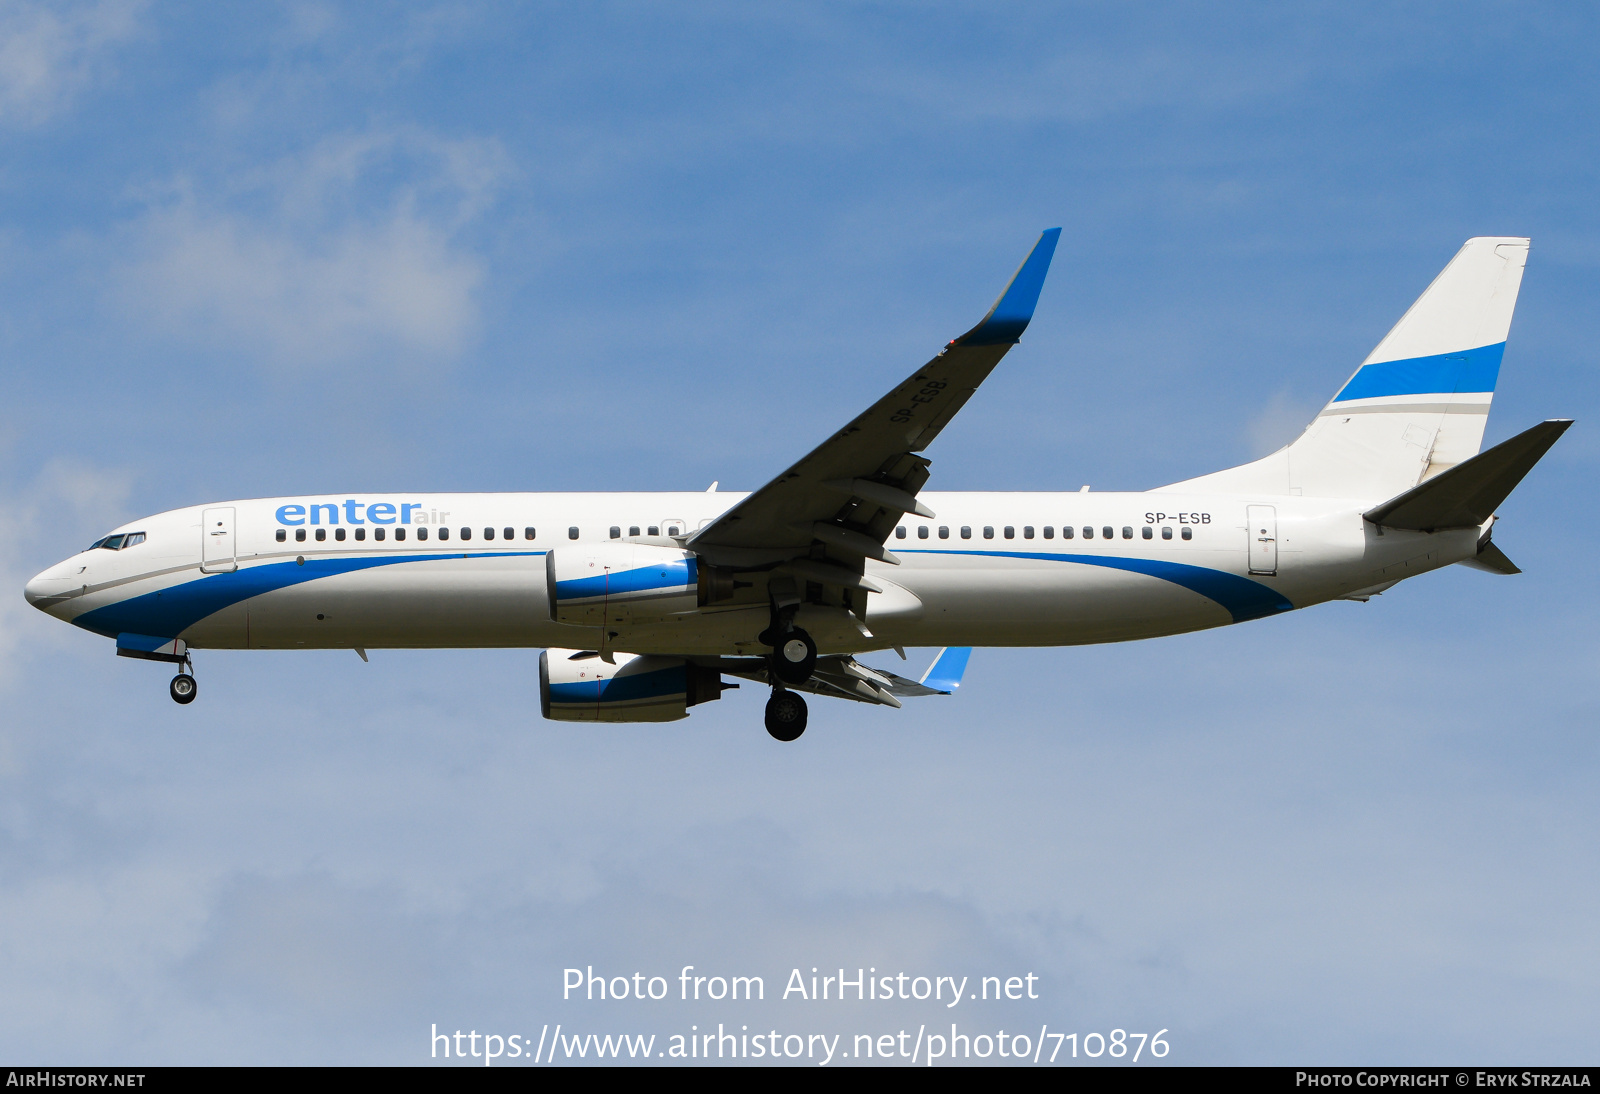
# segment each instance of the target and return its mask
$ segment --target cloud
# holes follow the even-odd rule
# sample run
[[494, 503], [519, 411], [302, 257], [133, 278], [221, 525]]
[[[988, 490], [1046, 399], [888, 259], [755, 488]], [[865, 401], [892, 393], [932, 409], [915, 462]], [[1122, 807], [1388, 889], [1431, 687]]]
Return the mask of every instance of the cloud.
[[209, 187], [186, 181], [175, 184], [131, 226], [135, 259], [122, 268], [115, 291], [122, 304], [162, 339], [195, 344], [290, 371], [383, 357], [402, 369], [453, 358], [473, 343], [478, 330], [477, 293], [485, 277], [484, 263], [462, 241], [460, 233], [490, 205], [507, 168], [500, 146], [492, 141], [448, 140], [412, 130], [336, 136], [263, 169]]
[[1247, 427], [1248, 450], [1252, 459], [1267, 455], [1293, 442], [1304, 430], [1318, 409], [1295, 399], [1283, 390], [1273, 395], [1266, 406], [1251, 419]]
[[76, 93], [102, 75], [111, 47], [133, 35], [141, 4], [131, 0], [104, 0], [91, 4], [44, 4], [13, 1], [0, 3], [0, 122], [19, 126], [38, 125], [65, 107]]

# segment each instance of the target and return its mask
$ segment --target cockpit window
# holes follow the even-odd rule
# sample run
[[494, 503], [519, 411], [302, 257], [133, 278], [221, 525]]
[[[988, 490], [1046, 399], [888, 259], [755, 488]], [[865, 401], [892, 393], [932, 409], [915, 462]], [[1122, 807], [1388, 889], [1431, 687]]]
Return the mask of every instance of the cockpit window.
[[146, 534], [142, 532], [134, 533], [116, 534], [102, 538], [91, 545], [88, 550], [100, 549], [119, 550], [145, 542]]

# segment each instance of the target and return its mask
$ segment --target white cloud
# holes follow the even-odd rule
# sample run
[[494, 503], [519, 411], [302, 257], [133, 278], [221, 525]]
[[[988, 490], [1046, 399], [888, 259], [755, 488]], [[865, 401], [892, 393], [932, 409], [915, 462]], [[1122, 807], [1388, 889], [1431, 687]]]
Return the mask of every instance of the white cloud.
[[1258, 458], [1274, 452], [1297, 439], [1317, 412], [1317, 408], [1294, 399], [1284, 390], [1273, 395], [1266, 406], [1251, 419], [1247, 427], [1247, 440], [1251, 458]]
[[5, 0], [0, 3], [0, 121], [16, 125], [38, 124], [64, 107], [75, 93], [95, 80], [103, 71], [110, 48], [132, 35], [141, 5], [133, 0], [103, 0], [90, 4], [47, 4]]
[[117, 291], [123, 302], [161, 337], [224, 349], [231, 355], [289, 368], [345, 363], [385, 353], [389, 364], [403, 366], [453, 357], [471, 344], [477, 330], [476, 292], [484, 279], [484, 263], [461, 242], [460, 232], [487, 207], [506, 171], [503, 153], [493, 141], [448, 141], [410, 130], [341, 136], [323, 141], [306, 152], [214, 187], [180, 184], [164, 202], [157, 202], [133, 225], [135, 259], [121, 270]]

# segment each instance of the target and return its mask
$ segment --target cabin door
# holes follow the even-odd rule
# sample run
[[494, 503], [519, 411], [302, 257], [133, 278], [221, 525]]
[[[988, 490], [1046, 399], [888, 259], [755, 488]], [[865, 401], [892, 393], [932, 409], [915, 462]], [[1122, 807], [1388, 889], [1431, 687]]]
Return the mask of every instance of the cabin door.
[[1249, 562], [1248, 573], [1262, 575], [1275, 575], [1278, 567], [1278, 546], [1275, 507], [1263, 505], [1247, 506]]
[[205, 573], [218, 573], [231, 572], [237, 569], [235, 541], [235, 508], [231, 507], [206, 508], [202, 515], [201, 571]]

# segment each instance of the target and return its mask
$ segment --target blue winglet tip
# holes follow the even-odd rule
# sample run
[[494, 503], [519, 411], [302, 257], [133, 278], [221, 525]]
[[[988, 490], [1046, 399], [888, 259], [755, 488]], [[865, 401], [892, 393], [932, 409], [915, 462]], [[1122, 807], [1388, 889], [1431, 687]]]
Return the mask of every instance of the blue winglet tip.
[[955, 344], [975, 346], [1017, 343], [1031, 320], [1062, 229], [1057, 227], [1045, 230], [987, 316], [968, 333], [955, 340]]
[[953, 693], [960, 685], [972, 651], [971, 647], [951, 647], [942, 650], [928, 669], [920, 683], [924, 686], [945, 694]]

